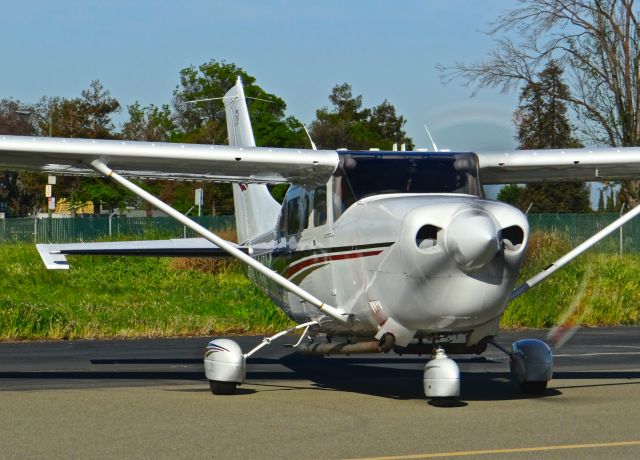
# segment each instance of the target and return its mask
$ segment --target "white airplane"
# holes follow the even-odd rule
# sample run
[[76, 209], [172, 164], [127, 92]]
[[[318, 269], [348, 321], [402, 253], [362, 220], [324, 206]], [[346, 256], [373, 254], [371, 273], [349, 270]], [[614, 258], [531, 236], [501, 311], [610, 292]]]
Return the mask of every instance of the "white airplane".
[[[519, 340], [506, 350], [494, 342], [505, 306], [639, 213], [639, 206], [520, 286], [514, 287], [526, 252], [529, 228], [525, 215], [513, 206], [483, 198], [483, 184], [533, 182], [543, 180], [595, 180], [631, 178], [640, 176], [640, 148], [581, 149], [496, 152], [404, 152], [284, 149], [256, 147], [240, 80], [224, 97], [230, 146], [5, 136], [0, 136], [0, 165], [63, 174], [106, 175], [199, 234], [201, 238], [161, 241], [37, 245], [48, 269], [68, 268], [66, 255], [83, 254], [178, 256], [233, 256], [245, 265], [247, 274], [298, 326], [264, 339], [260, 345], [245, 353], [230, 339], [211, 340], [203, 361], [213, 394], [229, 394], [245, 381], [246, 358], [276, 339], [295, 330], [305, 330], [295, 347], [304, 354], [411, 353], [432, 353], [432, 359], [426, 363], [423, 382], [427, 398], [455, 398], [460, 396], [460, 374], [457, 364], [444, 353], [482, 353], [490, 343], [509, 354], [513, 379], [528, 393], [544, 393], [553, 372], [553, 356], [548, 346], [540, 340]], [[131, 182], [129, 177], [233, 181], [238, 244], [223, 240]], [[281, 206], [271, 196], [265, 183], [292, 183]]]

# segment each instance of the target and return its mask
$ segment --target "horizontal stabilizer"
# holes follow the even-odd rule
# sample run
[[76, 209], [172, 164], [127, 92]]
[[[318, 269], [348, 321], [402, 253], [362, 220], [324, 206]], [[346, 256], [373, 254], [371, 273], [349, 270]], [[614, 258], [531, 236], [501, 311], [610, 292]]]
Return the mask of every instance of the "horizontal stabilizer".
[[[47, 269], [68, 269], [69, 265], [66, 256], [71, 255], [136, 256], [177, 257], [230, 257], [229, 254], [204, 238], [190, 238], [188, 239], [154, 240], [134, 241], [90, 243], [55, 244], [36, 244], [38, 251]], [[235, 246], [247, 254], [249, 251], [247, 247]]]

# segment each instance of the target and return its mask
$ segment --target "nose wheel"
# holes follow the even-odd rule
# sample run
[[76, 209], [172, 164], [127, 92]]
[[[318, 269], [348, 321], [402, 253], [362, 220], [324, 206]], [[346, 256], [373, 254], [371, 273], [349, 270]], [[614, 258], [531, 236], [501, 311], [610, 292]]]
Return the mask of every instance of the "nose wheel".
[[425, 366], [423, 380], [425, 396], [429, 399], [457, 399], [460, 395], [460, 375], [459, 368], [456, 362], [448, 357], [442, 347], [438, 346], [434, 350], [432, 358]]
[[230, 395], [234, 394], [236, 390], [237, 384], [236, 382], [231, 382], [217, 381], [209, 380], [211, 393], [217, 395]]

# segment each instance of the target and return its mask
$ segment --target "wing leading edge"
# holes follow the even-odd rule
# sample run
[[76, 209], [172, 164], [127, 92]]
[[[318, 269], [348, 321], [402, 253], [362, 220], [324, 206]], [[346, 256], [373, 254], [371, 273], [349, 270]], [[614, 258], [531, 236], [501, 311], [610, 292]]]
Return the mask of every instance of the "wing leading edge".
[[640, 147], [627, 147], [625, 148], [600, 148], [525, 150], [482, 152], [476, 152], [479, 161], [480, 177], [483, 184], [526, 183], [530, 182], [574, 180], [581, 181], [595, 181], [640, 178]]
[[[66, 257], [68, 255], [97, 255], [120, 256], [145, 256], [168, 257], [231, 257], [227, 252], [221, 249], [216, 245], [203, 238], [190, 238], [186, 239], [154, 240], [114, 242], [90, 243], [55, 244], [36, 244], [37, 249], [47, 269], [57, 270], [70, 268]], [[250, 252], [248, 248], [240, 246], [235, 246], [246, 253]]]
[[54, 174], [83, 175], [96, 176], [100, 175], [89, 164], [98, 158], [123, 176], [156, 179], [172, 179], [238, 182], [279, 183], [284, 182], [325, 184], [338, 165], [337, 151], [252, 147], [239, 147], [218, 145], [181, 144], [128, 141], [51, 138], [15, 136], [0, 136], [0, 166], [19, 169], [37, 170]]
[[[337, 151], [210, 145], [161, 143], [129, 141], [0, 136], [0, 167], [35, 170], [57, 174], [100, 176], [89, 164], [98, 158], [123, 176], [156, 179], [196, 180], [253, 183], [296, 183], [325, 184], [340, 163]], [[524, 150], [477, 152], [481, 181], [486, 184], [496, 184], [570, 180], [591, 181], [636, 178], [640, 177], [640, 147], [616, 148]]]

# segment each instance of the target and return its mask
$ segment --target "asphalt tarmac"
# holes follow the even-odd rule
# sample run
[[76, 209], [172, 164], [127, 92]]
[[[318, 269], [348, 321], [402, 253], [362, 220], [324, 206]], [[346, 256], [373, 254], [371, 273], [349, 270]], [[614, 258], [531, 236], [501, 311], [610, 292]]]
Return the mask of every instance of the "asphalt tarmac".
[[[453, 408], [429, 404], [422, 394], [422, 370], [427, 357], [387, 355], [318, 358], [301, 356], [282, 346], [293, 338], [266, 347], [248, 361], [248, 381], [234, 396], [212, 396], [203, 375], [202, 356], [207, 338], [0, 344], [0, 458], [324, 458], [567, 458], [640, 458], [640, 328], [581, 329], [556, 355], [554, 379], [543, 397], [524, 397], [509, 380], [508, 360], [493, 348], [480, 357], [463, 356], [458, 359], [462, 373], [462, 398]], [[506, 345], [519, 338], [544, 336], [541, 330], [502, 334], [498, 341]], [[255, 337], [235, 337], [245, 351], [261, 340]]]

